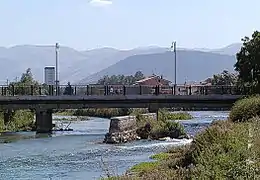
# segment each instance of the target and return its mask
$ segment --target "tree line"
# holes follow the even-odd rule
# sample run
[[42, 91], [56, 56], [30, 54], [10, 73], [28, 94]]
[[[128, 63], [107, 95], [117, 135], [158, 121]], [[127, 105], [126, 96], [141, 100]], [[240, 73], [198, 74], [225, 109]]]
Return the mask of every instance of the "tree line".
[[140, 71], [138, 71], [133, 75], [127, 75], [129, 76], [121, 75], [115, 75], [109, 76], [107, 75], [98, 80], [97, 84], [102, 85], [111, 85], [109, 84], [117, 85], [133, 85], [135, 82], [145, 78], [144, 74]]

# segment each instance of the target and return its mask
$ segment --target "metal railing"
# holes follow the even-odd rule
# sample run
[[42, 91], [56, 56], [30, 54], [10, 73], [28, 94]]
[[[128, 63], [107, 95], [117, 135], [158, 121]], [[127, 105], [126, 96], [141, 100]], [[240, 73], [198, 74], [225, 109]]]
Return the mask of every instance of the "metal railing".
[[163, 94], [180, 95], [200, 95], [221, 94], [225, 94], [236, 95], [241, 93], [236, 86], [214, 86], [192, 85], [162, 86], [149, 86], [127, 85], [110, 85], [106, 86], [100, 85], [70, 85], [72, 86], [64, 85], [60, 85], [57, 90], [55, 86], [49, 85], [42, 85], [32, 86], [34, 85], [28, 86], [2, 85], [0, 88], [0, 96], [29, 96], [50, 96], [73, 95], [80, 95], [85, 96], [98, 95], [102, 96], [117, 95], [152, 95], [150, 94], [157, 95]]

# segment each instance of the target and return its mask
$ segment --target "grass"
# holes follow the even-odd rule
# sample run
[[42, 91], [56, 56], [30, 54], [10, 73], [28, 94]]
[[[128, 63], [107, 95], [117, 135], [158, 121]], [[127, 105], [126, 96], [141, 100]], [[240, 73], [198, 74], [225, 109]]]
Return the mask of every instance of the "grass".
[[[166, 153], [161, 153], [151, 157], [157, 160], [157, 162], [140, 163], [129, 170], [133, 172], [136, 179], [145, 179], [149, 180], [156, 179], [214, 179], [260, 179], [260, 170], [259, 172], [260, 165], [259, 160], [260, 156], [259, 135], [260, 129], [259, 131], [260, 120], [252, 122], [252, 127], [258, 127], [253, 130], [254, 134], [252, 138], [252, 148], [248, 150], [248, 131], [249, 123], [235, 123], [228, 121], [217, 122], [209, 128], [195, 137], [194, 141], [192, 144], [181, 147], [169, 149]], [[133, 176], [124, 175], [121, 179], [133, 179]], [[249, 159], [253, 159], [254, 164], [249, 165], [248, 162]]]
[[229, 119], [225, 121], [216, 121], [209, 127], [195, 136], [194, 141], [190, 144], [185, 146], [172, 148], [166, 152], [157, 154], [150, 157], [158, 161], [154, 162], [142, 163], [133, 167], [130, 171], [136, 172], [130, 176], [128, 174], [115, 178], [124, 180], [137, 179], [153, 180], [156, 179], [160, 180], [185, 179], [217, 179], [260, 179], [260, 123], [259, 112], [260, 104], [259, 95], [238, 101], [231, 110]]
[[159, 168], [160, 162], [158, 161], [154, 161], [156, 162], [143, 162], [133, 166], [130, 170], [131, 172], [140, 174], [147, 173], [151, 171], [155, 170]]
[[166, 152], [162, 152], [151, 156], [151, 159], [158, 160], [166, 160], [170, 158], [171, 154], [171, 153]]

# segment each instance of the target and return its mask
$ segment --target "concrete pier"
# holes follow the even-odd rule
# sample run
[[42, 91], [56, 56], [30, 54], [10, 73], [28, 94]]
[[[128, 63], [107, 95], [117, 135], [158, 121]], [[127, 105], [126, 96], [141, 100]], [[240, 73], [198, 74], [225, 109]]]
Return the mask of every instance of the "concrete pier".
[[36, 133], [51, 133], [52, 131], [52, 110], [36, 110]]
[[8, 121], [9, 123], [12, 115], [12, 110], [5, 110], [4, 113], [4, 123], [5, 125], [8, 124]]

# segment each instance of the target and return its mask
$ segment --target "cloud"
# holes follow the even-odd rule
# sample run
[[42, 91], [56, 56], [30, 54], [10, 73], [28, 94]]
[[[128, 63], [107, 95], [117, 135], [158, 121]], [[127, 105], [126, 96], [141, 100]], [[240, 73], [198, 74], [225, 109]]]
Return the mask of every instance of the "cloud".
[[96, 6], [105, 6], [112, 5], [112, 0], [91, 0], [90, 3], [91, 5]]

